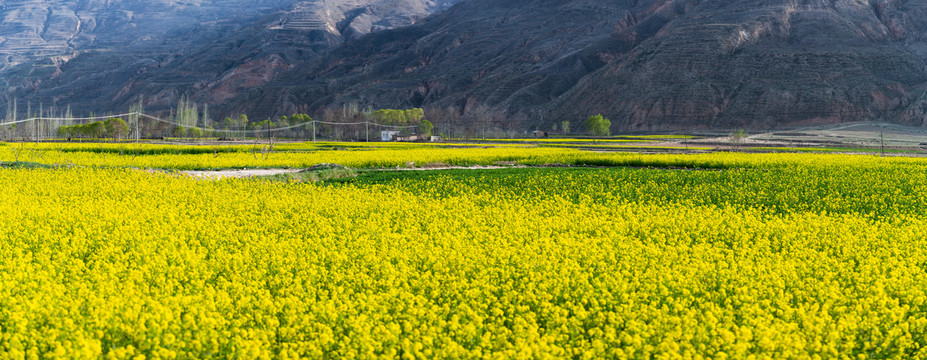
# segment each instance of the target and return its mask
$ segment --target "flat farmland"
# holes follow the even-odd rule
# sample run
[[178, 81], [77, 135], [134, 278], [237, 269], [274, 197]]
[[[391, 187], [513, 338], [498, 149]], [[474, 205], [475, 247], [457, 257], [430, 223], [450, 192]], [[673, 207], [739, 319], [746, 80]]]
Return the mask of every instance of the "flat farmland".
[[[775, 153], [635, 154], [525, 145], [308, 143], [236, 146], [11, 143], [0, 145], [0, 356], [11, 358], [195, 359], [200, 358], [541, 358], [698, 359], [927, 358], [927, 158]], [[187, 170], [311, 168], [320, 164], [340, 164], [269, 177], [202, 179], [179, 172]]]

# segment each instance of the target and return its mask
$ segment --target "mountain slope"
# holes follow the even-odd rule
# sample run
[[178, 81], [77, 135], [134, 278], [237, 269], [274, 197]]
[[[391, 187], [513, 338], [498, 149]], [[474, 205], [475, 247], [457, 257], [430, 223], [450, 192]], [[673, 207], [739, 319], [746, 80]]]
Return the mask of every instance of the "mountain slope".
[[736, 5], [705, 2], [689, 15], [667, 25], [655, 39], [632, 50], [620, 61], [613, 62], [586, 77], [552, 107], [555, 114], [563, 116], [579, 111], [584, 113], [601, 112], [611, 115], [619, 129], [642, 130], [689, 128], [724, 128], [737, 127], [760, 128], [855, 121], [886, 121], [919, 126], [927, 126], [927, 47], [927, 2], [876, 0], [865, 2], [839, 0], [825, 3], [809, 1], [743, 1]]
[[[9, 0], [0, 4], [0, 75], [0, 98], [18, 97], [24, 101], [64, 106], [70, 103], [80, 106], [88, 99], [97, 99], [104, 94], [99, 85], [124, 82], [130, 74], [161, 67], [180, 54], [209, 43], [286, 6], [295, 0], [193, 0], [180, 2], [167, 0]], [[91, 110], [112, 106], [104, 98], [86, 106]], [[62, 84], [72, 85], [75, 90], [55, 89]], [[52, 89], [47, 94], [38, 91]]]
[[[71, 105], [73, 109], [88, 111], [103, 109], [122, 108], [141, 99], [154, 110], [168, 109], [184, 94], [204, 103], [221, 103], [243, 88], [261, 86], [280, 73], [328, 48], [367, 33], [411, 24], [433, 12], [449, 7], [457, 0], [207, 0], [180, 3], [150, 4], [141, 1], [124, 0], [74, 3], [68, 10], [75, 14], [88, 13], [94, 22], [113, 25], [91, 31], [85, 26], [62, 29], [72, 37], [92, 39], [86, 44], [40, 51], [21, 48], [8, 43], [0, 44], [0, 51], [14, 54], [0, 77], [10, 80], [10, 96], [36, 103]], [[45, 36], [37, 36], [39, 27], [55, 27], [54, 23], [35, 16], [23, 16], [46, 4], [34, 0], [4, 5], [0, 11], [29, 25], [0, 30], [0, 36], [14, 38], [23, 33], [33, 34], [32, 44], [41, 49]], [[167, 31], [152, 31], [149, 22], [160, 23]]]
[[430, 18], [419, 25], [373, 34], [345, 44], [318, 60], [296, 69], [269, 88], [255, 90], [246, 96], [250, 98], [257, 96], [265, 101], [282, 104], [288, 99], [308, 102], [307, 110], [317, 110], [328, 106], [351, 102], [382, 107], [467, 104], [468, 100], [518, 111], [522, 104], [512, 100], [506, 91], [519, 90], [528, 84], [541, 83], [547, 85], [543, 91], [531, 95], [539, 103], [552, 100], [589, 71], [602, 66], [606, 61], [597, 54], [583, 53], [583, 49], [596, 48], [598, 41], [607, 37], [616, 30], [630, 27], [629, 18], [635, 12], [649, 12], [645, 7], [634, 6], [633, 2], [569, 1], [511, 1], [504, 2], [466, 1], [448, 11]]
[[[550, 128], [564, 120], [575, 124], [598, 112], [612, 119], [615, 131], [786, 127], [811, 124], [875, 120], [925, 126], [927, 104], [927, 3], [913, 0], [513, 0], [507, 1], [465, 0], [444, 11], [455, 1], [397, 0], [311, 1], [283, 3], [258, 19], [220, 31], [209, 22], [171, 32], [161, 43], [172, 49], [158, 54], [90, 51], [53, 66], [53, 73], [39, 76], [34, 63], [7, 71], [1, 79], [19, 79], [13, 93], [21, 99], [87, 110], [122, 109], [142, 98], [151, 111], [167, 111], [183, 94], [223, 115], [245, 113], [256, 120], [305, 111], [314, 115], [349, 104], [377, 108], [423, 107], [465, 123], [480, 123], [510, 129]], [[202, 37], [202, 29], [214, 29], [211, 36]]]
[[[513, 1], [469, 0], [416, 26], [378, 33], [344, 44], [319, 61], [289, 74], [272, 87], [250, 91], [246, 96], [279, 107], [302, 103], [310, 111], [352, 102], [375, 107], [423, 106], [444, 108], [451, 105], [465, 114], [490, 110], [499, 118], [518, 119], [520, 128], [548, 127], [563, 120], [578, 122], [591, 114], [602, 113], [613, 119], [614, 130], [656, 130], [741, 127], [762, 128], [877, 119], [915, 125], [924, 125], [927, 74], [925, 70], [927, 14], [923, 2], [878, 0], [863, 2], [846, 0], [822, 1], [775, 0]], [[241, 104], [242, 112], [254, 108]]]
[[[0, 49], [0, 70], [26, 62], [52, 57], [71, 57], [75, 51], [100, 50], [142, 50], [153, 51], [192, 45], [197, 40], [201, 41], [210, 39], [209, 33], [235, 27], [238, 23], [252, 21], [294, 0], [195, 0], [180, 2], [164, 0], [8, 0], [0, 4]], [[180, 34], [195, 28], [199, 31], [197, 39], [183, 38]]]

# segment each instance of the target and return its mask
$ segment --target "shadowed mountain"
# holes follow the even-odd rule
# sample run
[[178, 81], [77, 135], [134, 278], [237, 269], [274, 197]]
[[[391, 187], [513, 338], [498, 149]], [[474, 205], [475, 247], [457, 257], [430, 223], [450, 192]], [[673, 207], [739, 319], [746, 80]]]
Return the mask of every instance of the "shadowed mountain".
[[88, 109], [122, 109], [143, 97], [149, 109], [166, 111], [184, 94], [222, 114], [246, 113], [252, 118], [269, 118], [299, 112], [316, 114], [348, 104], [378, 108], [426, 107], [473, 122], [496, 122], [509, 129], [549, 128], [563, 120], [576, 124], [592, 114], [603, 113], [616, 131], [787, 127], [810, 124], [878, 120], [924, 127], [927, 105], [927, 3], [911, 0], [560, 0], [465, 0], [444, 11], [452, 2], [414, 0], [298, 1], [274, 9], [259, 19], [224, 32], [218, 30], [201, 42], [201, 29], [217, 29], [204, 24], [174, 31], [166, 43], [191, 44], [157, 56], [112, 52], [88, 52], [59, 65], [53, 75], [8, 77], [22, 81], [14, 92], [22, 99]]
[[[68, 11], [86, 17], [62, 28], [60, 37], [49, 37], [37, 29], [44, 27], [56, 27], [58, 22], [39, 16], [37, 9], [48, 4], [36, 0], [0, 5], [0, 13], [30, 25], [0, 27], [0, 35], [9, 38], [24, 37], [16, 34], [33, 34], [33, 48], [27, 49], [0, 42], [0, 51], [12, 54], [0, 70], [8, 83], [8, 96], [35, 103], [69, 105], [76, 110], [122, 109], [142, 98], [152, 110], [169, 109], [184, 94], [202, 103], [220, 104], [244, 89], [262, 86], [284, 71], [324, 50], [367, 33], [412, 24], [419, 19], [452, 5], [456, 0], [225, 0], [209, 0], [155, 5], [130, 0], [94, 3], [77, 2], [64, 4]], [[111, 24], [105, 28], [88, 29], [87, 22]], [[63, 46], [54, 48], [45, 47], [46, 37]], [[90, 40], [80, 42], [66, 38], [85, 38]], [[161, 24], [151, 30], [151, 23]]]
[[521, 128], [547, 127], [564, 119], [576, 123], [591, 114], [602, 113], [613, 120], [614, 130], [661, 130], [715, 128], [763, 128], [867, 120], [880, 120], [923, 126], [927, 107], [927, 40], [927, 4], [917, 1], [812, 1], [786, 0], [508, 1], [470, 0], [414, 26], [371, 34], [340, 46], [319, 60], [295, 69], [270, 85], [242, 96], [258, 103], [236, 102], [236, 109], [242, 111], [303, 106], [302, 110], [314, 111], [351, 102], [376, 107], [454, 107], [465, 114], [491, 111], [509, 119], [519, 119]]

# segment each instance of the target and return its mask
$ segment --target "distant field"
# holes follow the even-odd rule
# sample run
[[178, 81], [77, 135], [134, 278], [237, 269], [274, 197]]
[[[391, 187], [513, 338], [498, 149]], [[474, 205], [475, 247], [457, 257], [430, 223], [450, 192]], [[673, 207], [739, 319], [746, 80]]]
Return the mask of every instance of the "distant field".
[[[126, 167], [177, 170], [206, 170], [235, 169], [306, 168], [323, 163], [333, 163], [355, 168], [376, 168], [415, 167], [438, 168], [448, 166], [482, 166], [503, 164], [537, 166], [552, 164], [578, 166], [616, 166], [710, 168], [743, 167], [756, 162], [774, 164], [797, 161], [803, 163], [818, 161], [808, 153], [860, 152], [864, 149], [847, 148], [751, 147], [671, 146], [647, 144], [624, 145], [618, 144], [505, 144], [477, 142], [461, 143], [387, 143], [310, 142], [296, 143], [237, 145], [209, 145], [109, 143], [13, 143], [0, 145], [0, 162], [22, 161], [52, 165]], [[759, 158], [750, 154], [757, 151], [774, 153]], [[909, 162], [914, 160], [902, 157], [888, 162]], [[886, 153], [906, 154], [906, 151], [890, 151]]]
[[[806, 153], [633, 154], [530, 145], [301, 143], [276, 145], [200, 146], [112, 144], [10, 144], [0, 145], [0, 346], [10, 358], [331, 358], [757, 358], [927, 358], [927, 158]], [[202, 180], [170, 171], [191, 169], [306, 168], [323, 163], [344, 164], [311, 172], [247, 179]], [[449, 165], [483, 167], [433, 171]]]

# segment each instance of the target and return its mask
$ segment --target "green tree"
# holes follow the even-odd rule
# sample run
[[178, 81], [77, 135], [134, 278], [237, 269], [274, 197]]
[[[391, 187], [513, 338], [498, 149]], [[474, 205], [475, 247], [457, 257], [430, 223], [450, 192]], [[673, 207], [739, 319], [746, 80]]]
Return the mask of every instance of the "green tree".
[[382, 109], [372, 112], [372, 116], [378, 124], [401, 126], [403, 125], [418, 124], [424, 119], [424, 110], [420, 108], [414, 108], [412, 109], [403, 110], [393, 109]]
[[420, 129], [423, 135], [427, 137], [433, 136], [432, 135], [432, 131], [433, 133], [434, 126], [431, 122], [426, 119], [422, 119], [421, 122]]
[[600, 114], [598, 115], [591, 116], [585, 121], [585, 126], [587, 131], [594, 136], [601, 137], [610, 135], [610, 129], [611, 123], [609, 119], [605, 118]]
[[59, 137], [66, 138], [70, 138], [74, 135], [75, 127], [76, 126], [59, 126], [57, 130]]
[[75, 126], [71, 126], [70, 133], [73, 136], [82, 138], [82, 137], [86, 135], [85, 125], [73, 125]]
[[309, 115], [303, 114], [293, 114], [289, 119], [291, 125], [302, 124], [307, 123], [312, 121], [312, 119]]
[[265, 135], [269, 138], [270, 137], [269, 130], [274, 128], [275, 126], [274, 122], [269, 119], [266, 119], [261, 121], [252, 123], [251, 126], [252, 130], [254, 130], [257, 137], [261, 137], [261, 136]]
[[742, 145], [747, 137], [747, 133], [744, 130], [740, 129], [741, 130], [734, 131], [730, 133], [730, 138], [733, 145]]
[[561, 129], [563, 133], [567, 134], [569, 133], [571, 129], [570, 130], [571, 125], [570, 121], [562, 121], [561, 125]]
[[178, 138], [185, 138], [187, 135], [187, 129], [182, 126], [178, 125], [174, 127], [173, 131], [173, 135]]
[[413, 124], [418, 123], [424, 119], [424, 113], [423, 109], [419, 108], [414, 108], [405, 111], [406, 117], [408, 123]]
[[[222, 129], [228, 131], [228, 130], [232, 130], [234, 127], [235, 122], [231, 117], [227, 117], [223, 120], [222, 120], [220, 125]], [[226, 132], [224, 136], [228, 137], [232, 137], [230, 132]]]
[[390, 109], [390, 118], [393, 124], [394, 125], [403, 126], [408, 124], [406, 113], [405, 111], [396, 109]]
[[244, 114], [240, 114], [237, 119], [236, 125], [239, 130], [247, 128], [249, 121], [248, 117]]
[[105, 121], [104, 126], [106, 135], [111, 138], [115, 140], [120, 139], [124, 137], [128, 134], [129, 130], [128, 124], [124, 120], [120, 118], [110, 118]]
[[89, 137], [94, 138], [102, 138], [105, 131], [105, 126], [103, 122], [96, 122], [90, 123], [81, 127], [83, 131], [83, 134]]
[[[309, 124], [313, 119], [309, 115], [305, 114], [295, 114], [289, 117], [290, 125]], [[302, 134], [300, 135], [305, 135], [305, 129], [309, 127], [306, 127], [299, 130]]]
[[398, 120], [397, 114], [397, 110], [387, 109], [381, 109], [374, 112], [373, 116], [377, 123], [387, 125], [394, 125]]
[[199, 138], [203, 137], [203, 131], [199, 128], [195, 127], [188, 129], [188, 133], [190, 137], [195, 138]]
[[382, 124], [386, 124], [386, 110], [381, 109], [373, 112], [373, 117], [377, 123]]

